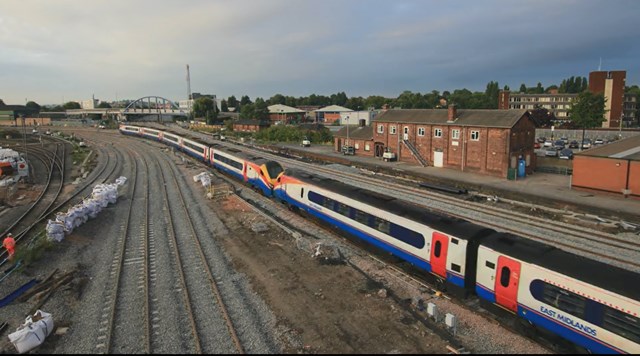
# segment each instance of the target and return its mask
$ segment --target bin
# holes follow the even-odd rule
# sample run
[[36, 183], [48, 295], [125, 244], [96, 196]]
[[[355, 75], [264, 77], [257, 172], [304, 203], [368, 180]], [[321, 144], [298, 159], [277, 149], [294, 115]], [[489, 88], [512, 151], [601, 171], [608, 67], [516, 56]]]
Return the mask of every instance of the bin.
[[520, 159], [518, 162], [518, 178], [522, 178], [525, 177], [526, 173], [525, 167], [526, 169], [526, 164], [524, 159]]
[[508, 180], [516, 180], [517, 173], [517, 169], [515, 168], [508, 168], [507, 177]]

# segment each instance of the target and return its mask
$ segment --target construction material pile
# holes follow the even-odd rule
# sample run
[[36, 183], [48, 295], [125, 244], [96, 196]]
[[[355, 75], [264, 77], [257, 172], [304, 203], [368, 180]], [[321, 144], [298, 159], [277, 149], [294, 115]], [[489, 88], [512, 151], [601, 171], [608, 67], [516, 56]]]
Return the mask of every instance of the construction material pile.
[[46, 228], [47, 238], [58, 242], [62, 241], [66, 235], [70, 234], [73, 230], [86, 222], [90, 219], [96, 218], [102, 209], [107, 207], [110, 204], [115, 204], [118, 196], [118, 188], [126, 183], [126, 177], [119, 177], [115, 183], [107, 184], [99, 184], [94, 187], [91, 196], [84, 199], [82, 203], [76, 205], [69, 208], [67, 212], [57, 212], [55, 220], [48, 220]]
[[203, 172], [199, 174], [194, 176], [193, 177], [194, 182], [198, 182], [199, 181], [202, 183], [203, 187], [207, 188], [211, 186], [211, 177], [209, 173], [207, 172]]

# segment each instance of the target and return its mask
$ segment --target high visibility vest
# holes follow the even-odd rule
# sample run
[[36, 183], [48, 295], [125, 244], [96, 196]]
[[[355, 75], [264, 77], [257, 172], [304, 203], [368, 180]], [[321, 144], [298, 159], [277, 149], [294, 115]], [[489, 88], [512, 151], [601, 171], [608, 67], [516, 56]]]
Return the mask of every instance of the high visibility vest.
[[13, 249], [15, 246], [15, 241], [12, 237], [8, 237], [4, 239], [3, 244], [4, 247], [9, 250], [9, 249]]

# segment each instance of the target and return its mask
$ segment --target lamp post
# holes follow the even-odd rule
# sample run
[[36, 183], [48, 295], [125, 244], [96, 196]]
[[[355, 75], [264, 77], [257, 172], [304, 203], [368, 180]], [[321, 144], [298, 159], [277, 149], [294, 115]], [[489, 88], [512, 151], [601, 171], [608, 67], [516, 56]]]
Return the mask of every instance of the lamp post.
[[281, 117], [280, 122], [281, 120], [281, 124], [284, 124], [284, 111], [282, 108], [280, 111]]
[[27, 176], [25, 182], [29, 182], [30, 175], [29, 173], [30, 169], [28, 161], [28, 154], [26, 144], [26, 132], [25, 119], [24, 115], [21, 115], [23, 131], [23, 147], [25, 154], [25, 162], [27, 165]]

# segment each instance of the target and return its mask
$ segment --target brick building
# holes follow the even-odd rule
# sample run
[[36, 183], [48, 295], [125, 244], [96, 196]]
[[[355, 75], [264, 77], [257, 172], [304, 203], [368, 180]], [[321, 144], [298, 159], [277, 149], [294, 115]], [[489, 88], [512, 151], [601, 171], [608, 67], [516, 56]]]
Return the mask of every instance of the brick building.
[[589, 73], [589, 91], [595, 94], [603, 94], [606, 100], [605, 105], [605, 120], [602, 125], [603, 128], [619, 128], [623, 117], [624, 101], [624, 94], [626, 78], [626, 71], [595, 71]]
[[257, 132], [270, 126], [269, 123], [264, 121], [251, 119], [241, 119], [233, 122], [233, 131], [238, 132]]
[[330, 105], [314, 111], [316, 116], [315, 122], [322, 123], [326, 125], [330, 125], [337, 121], [341, 120], [341, 113], [350, 113], [354, 111], [352, 110], [341, 106], [335, 105]]
[[334, 139], [334, 150], [341, 153], [342, 146], [345, 145], [353, 146], [355, 150], [355, 154], [361, 156], [374, 157], [375, 153], [374, 149], [375, 147], [373, 139], [373, 127], [364, 125], [351, 125], [343, 127], [333, 135]]
[[[507, 178], [508, 170], [517, 168], [519, 157], [525, 159], [527, 175], [536, 169], [536, 156], [534, 152], [535, 125], [526, 110], [458, 110], [451, 104], [447, 110], [428, 109], [388, 110], [375, 117], [373, 124], [373, 157], [381, 157], [386, 148], [395, 153], [399, 161], [414, 162], [422, 165], [457, 169], [463, 171], [498, 176]], [[362, 154], [368, 151], [355, 153]]]
[[571, 182], [572, 188], [609, 192], [631, 196], [640, 197], [640, 135], [627, 138], [623, 140], [594, 148], [575, 154], [573, 162], [573, 174]]

